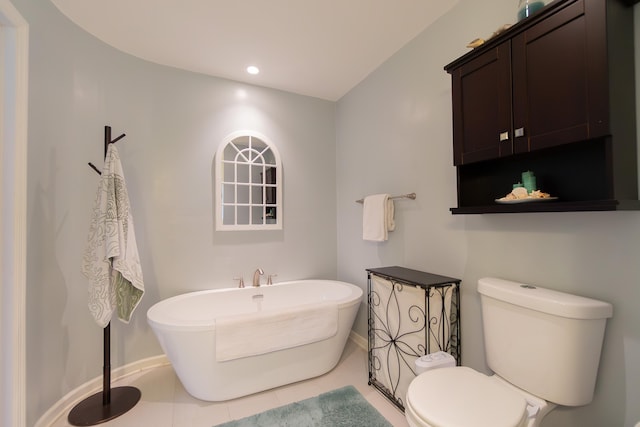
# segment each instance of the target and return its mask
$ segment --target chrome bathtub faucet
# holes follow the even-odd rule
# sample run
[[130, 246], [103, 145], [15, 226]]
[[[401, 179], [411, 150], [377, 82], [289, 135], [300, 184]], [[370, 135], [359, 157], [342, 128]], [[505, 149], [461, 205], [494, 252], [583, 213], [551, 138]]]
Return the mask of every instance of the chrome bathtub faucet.
[[260, 285], [260, 276], [264, 274], [264, 271], [260, 268], [258, 268], [254, 273], [253, 277], [253, 281], [252, 283], [253, 287], [259, 287]]

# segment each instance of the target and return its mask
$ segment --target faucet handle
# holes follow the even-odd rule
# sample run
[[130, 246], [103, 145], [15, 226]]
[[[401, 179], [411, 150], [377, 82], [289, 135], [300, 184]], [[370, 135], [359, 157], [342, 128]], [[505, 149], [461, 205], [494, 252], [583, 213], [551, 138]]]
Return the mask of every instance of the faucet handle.
[[272, 279], [273, 277], [277, 277], [277, 274], [272, 274], [268, 275], [267, 281], [267, 285], [272, 285], [273, 283]]
[[244, 288], [245, 286], [243, 276], [239, 276], [241, 277], [234, 277], [233, 280], [239, 280], [238, 287], [240, 288]]

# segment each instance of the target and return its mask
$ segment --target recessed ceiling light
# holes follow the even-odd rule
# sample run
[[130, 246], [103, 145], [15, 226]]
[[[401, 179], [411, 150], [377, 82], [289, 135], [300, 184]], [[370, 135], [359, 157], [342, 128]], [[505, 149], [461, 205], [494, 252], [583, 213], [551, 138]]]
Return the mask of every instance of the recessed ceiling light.
[[255, 75], [259, 73], [260, 71], [258, 67], [251, 65], [253, 66], [248, 66], [247, 69], [246, 69], [249, 74]]

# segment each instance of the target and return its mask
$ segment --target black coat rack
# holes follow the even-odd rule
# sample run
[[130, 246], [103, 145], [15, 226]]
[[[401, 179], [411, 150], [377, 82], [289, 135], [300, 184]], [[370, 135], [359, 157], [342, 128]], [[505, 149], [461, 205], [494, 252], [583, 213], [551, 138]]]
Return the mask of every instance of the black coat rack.
[[[139, 389], [130, 386], [126, 386], [111, 388], [110, 343], [110, 324], [109, 322], [103, 331], [103, 390], [85, 399], [76, 405], [70, 412], [68, 416], [69, 423], [75, 426], [89, 426], [99, 424], [113, 419], [127, 412], [137, 404], [141, 397], [141, 393]], [[116, 142], [125, 137], [125, 133], [112, 140], [111, 137], [111, 126], [105, 126], [104, 151], [104, 156], [106, 160], [108, 145]], [[90, 162], [87, 164], [96, 172], [101, 175], [100, 170]]]

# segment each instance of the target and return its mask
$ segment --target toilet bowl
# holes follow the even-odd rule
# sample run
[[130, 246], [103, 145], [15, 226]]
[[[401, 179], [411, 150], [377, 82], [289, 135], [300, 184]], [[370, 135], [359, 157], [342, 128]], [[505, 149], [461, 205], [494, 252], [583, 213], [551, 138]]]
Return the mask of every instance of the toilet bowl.
[[418, 376], [410, 383], [405, 400], [405, 415], [410, 427], [534, 427], [555, 405], [538, 398], [514, 387], [496, 375], [488, 376], [467, 367], [452, 367], [432, 370]]
[[538, 427], [545, 416], [558, 405], [577, 406], [589, 404], [593, 397], [606, 321], [613, 313], [612, 306], [605, 302], [496, 278], [482, 278], [478, 283], [482, 312], [483, 331], [487, 364], [494, 374], [489, 376], [467, 367], [446, 367], [430, 370], [419, 375], [409, 384], [405, 400], [405, 415], [410, 427]]

